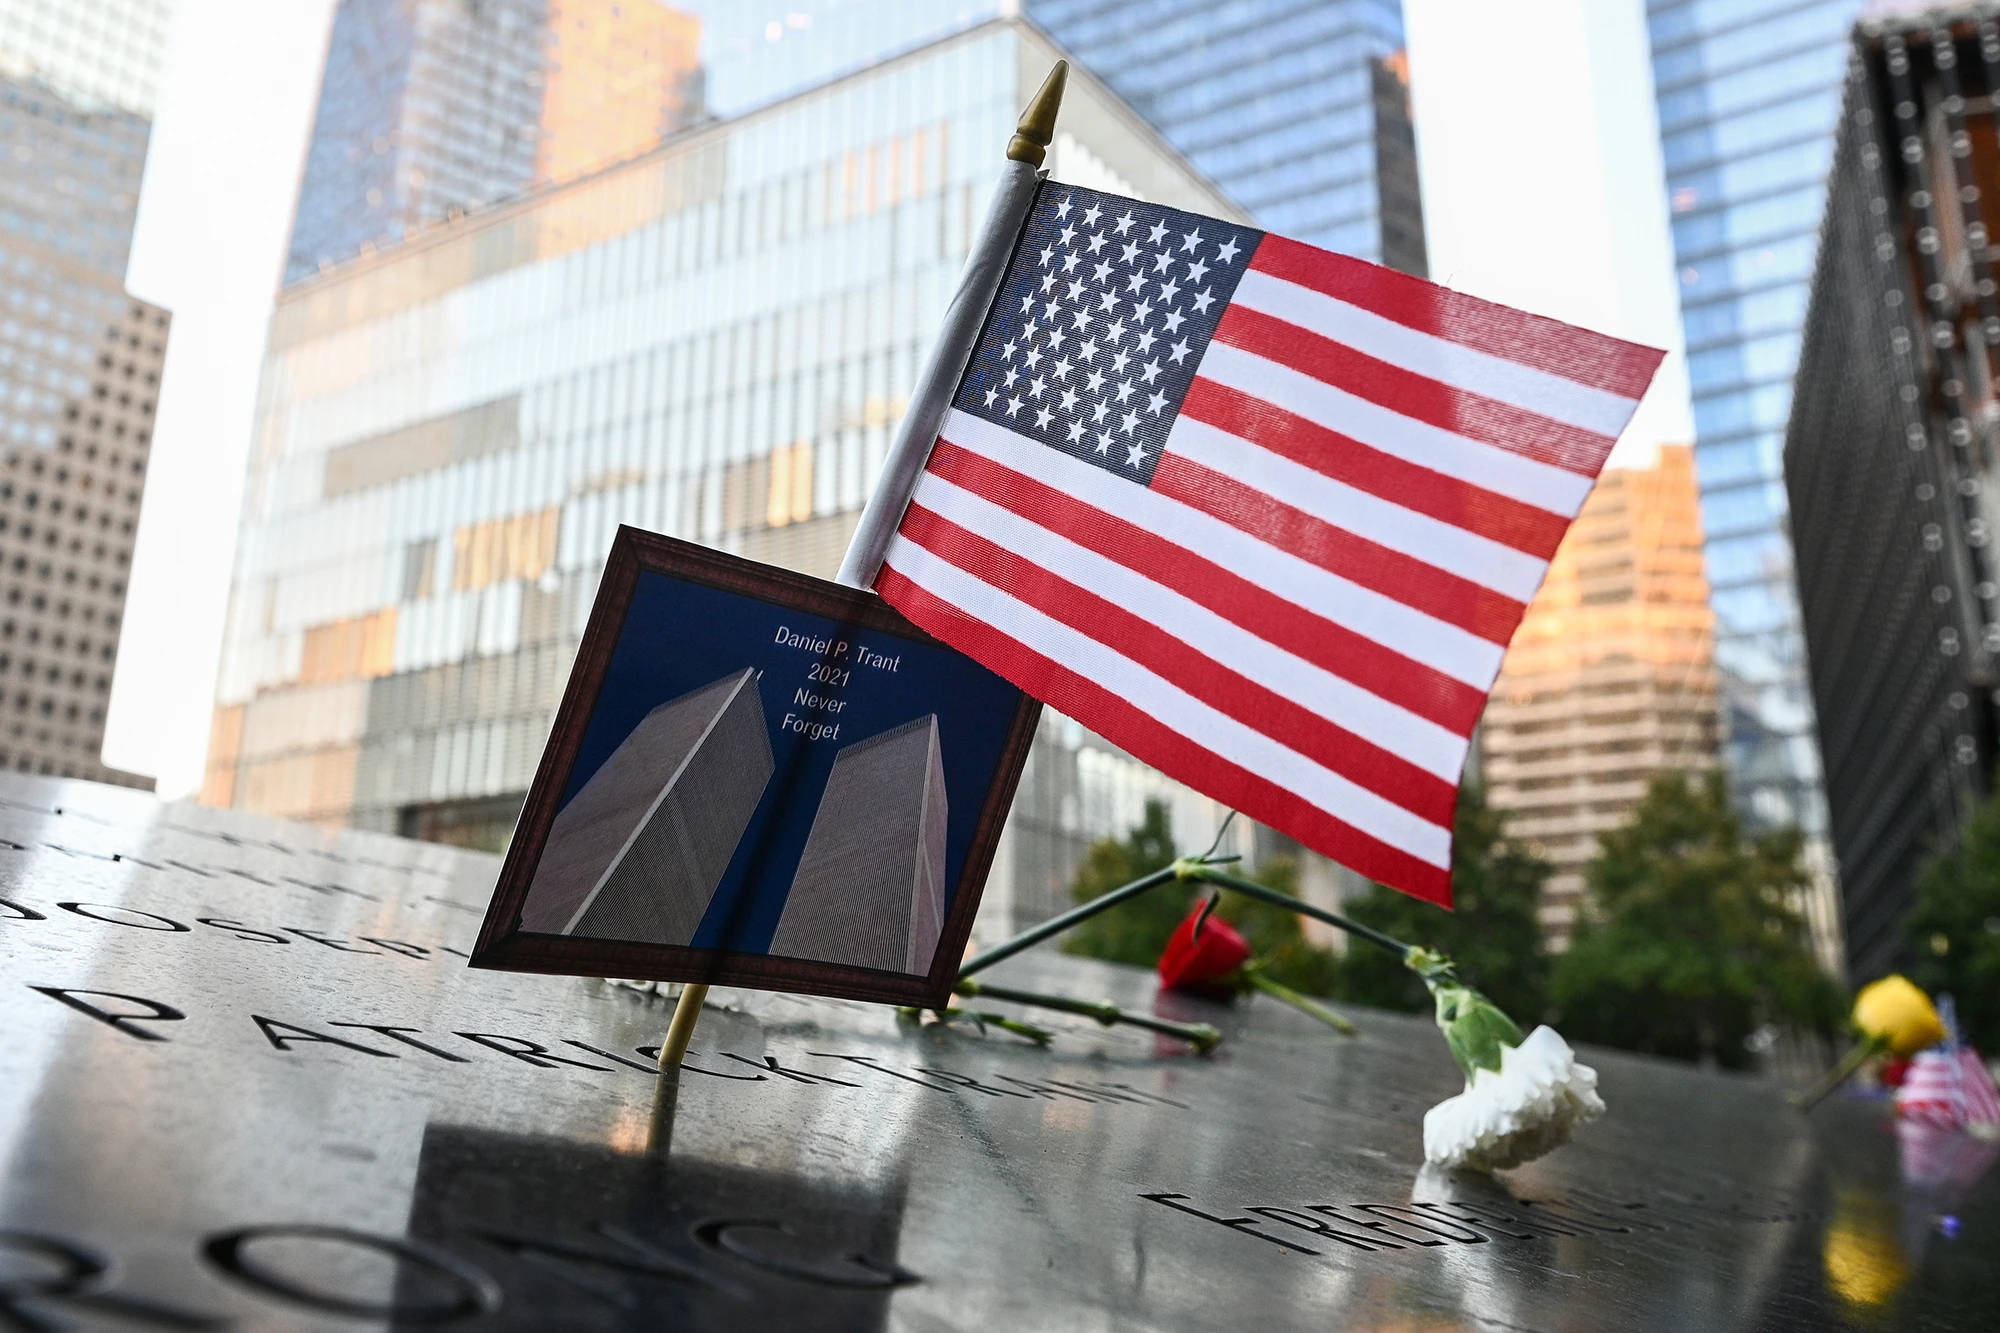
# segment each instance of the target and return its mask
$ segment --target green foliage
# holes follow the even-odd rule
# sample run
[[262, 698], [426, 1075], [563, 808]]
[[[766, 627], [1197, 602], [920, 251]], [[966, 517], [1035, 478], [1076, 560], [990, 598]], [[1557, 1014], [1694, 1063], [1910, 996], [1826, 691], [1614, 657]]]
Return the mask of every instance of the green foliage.
[[1811, 950], [1804, 920], [1791, 904], [1810, 881], [1800, 862], [1801, 835], [1792, 829], [1749, 839], [1730, 806], [1720, 774], [1694, 779], [1675, 773], [1657, 776], [1628, 824], [1602, 836], [1600, 853], [1587, 867], [1588, 905], [1570, 949], [1555, 962], [1550, 991], [1566, 1037], [1735, 1068], [1752, 1062], [1746, 1039], [1768, 1022], [1831, 1032], [1845, 1015], [1845, 995], [1822, 970]]
[[[1464, 983], [1480, 990], [1524, 1028], [1531, 1028], [1546, 1010], [1549, 964], [1543, 949], [1537, 909], [1551, 866], [1506, 832], [1504, 815], [1486, 804], [1482, 790], [1470, 782], [1461, 790], [1454, 830], [1452, 881], [1454, 908], [1452, 913], [1380, 885], [1342, 905], [1342, 913], [1393, 937], [1449, 956]], [[1434, 1004], [1423, 981], [1390, 952], [1356, 940], [1337, 961], [1334, 996], [1345, 1001], [1429, 1013]]]
[[[1078, 925], [1061, 942], [1066, 953], [1153, 968], [1173, 931], [1208, 887], [1171, 881]], [[1216, 913], [1245, 936], [1269, 977], [1308, 994], [1328, 994], [1332, 978], [1333, 954], [1306, 941], [1296, 913], [1225, 891]], [[1147, 802], [1143, 819], [1123, 838], [1103, 839], [1088, 849], [1071, 883], [1072, 894], [1080, 904], [1174, 862], [1177, 856], [1168, 811], [1162, 802]], [[1274, 860], [1244, 876], [1293, 896], [1297, 891], [1297, 866], [1289, 860]]]
[[1915, 904], [1905, 923], [1912, 980], [1933, 994], [1950, 993], [1965, 1035], [1988, 1051], [2000, 1044], [2000, 793], [1985, 802], [1964, 827], [1958, 848], [1932, 857], [1920, 878]]

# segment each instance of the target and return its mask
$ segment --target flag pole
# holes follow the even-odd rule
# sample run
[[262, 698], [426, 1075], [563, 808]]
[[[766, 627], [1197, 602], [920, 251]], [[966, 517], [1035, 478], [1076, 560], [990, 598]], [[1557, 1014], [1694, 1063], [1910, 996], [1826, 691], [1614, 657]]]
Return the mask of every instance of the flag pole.
[[[1058, 59], [1021, 116], [1006, 149], [1006, 165], [928, 359], [919, 376], [873, 492], [862, 513], [837, 576], [839, 583], [865, 589], [872, 586], [1002, 281], [1034, 197], [1066, 84], [1068, 63]], [[662, 1076], [676, 1076], [710, 987], [693, 982], [683, 988], [658, 1057]]]
[[1021, 116], [1006, 150], [1007, 162], [984, 223], [974, 243], [929, 358], [921, 372], [873, 492], [861, 516], [837, 576], [839, 582], [862, 589], [871, 586], [911, 495], [999, 288], [1032, 202], [1066, 83], [1068, 63], [1059, 59]]

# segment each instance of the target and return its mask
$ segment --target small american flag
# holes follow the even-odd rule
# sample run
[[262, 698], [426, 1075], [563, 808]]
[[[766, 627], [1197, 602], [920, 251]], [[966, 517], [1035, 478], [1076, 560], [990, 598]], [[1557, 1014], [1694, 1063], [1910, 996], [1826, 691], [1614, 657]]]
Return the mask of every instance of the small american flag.
[[1411, 277], [1231, 223], [1048, 181], [1040, 189], [984, 329], [874, 586], [911, 620], [1157, 768], [1385, 884], [1448, 906], [1452, 816], [1468, 745], [1512, 632], [1663, 354], [1449, 291]]

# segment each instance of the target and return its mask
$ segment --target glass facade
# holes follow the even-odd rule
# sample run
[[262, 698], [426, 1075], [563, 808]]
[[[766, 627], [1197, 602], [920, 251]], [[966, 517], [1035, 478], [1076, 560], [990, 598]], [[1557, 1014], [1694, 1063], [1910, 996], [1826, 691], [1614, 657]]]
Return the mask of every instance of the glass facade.
[[309, 145], [287, 268], [288, 281], [451, 214], [571, 179], [644, 152], [702, 114], [698, 19], [655, 0], [342, 0], [335, 13], [317, 115]]
[[1340, 0], [1303, 6], [1292, 0], [1025, 0], [1024, 11], [1117, 91], [1262, 227], [1347, 254], [1422, 274], [1425, 264], [1400, 0]]
[[[456, 221], [288, 287], [274, 315], [264, 369], [204, 799], [312, 820], [494, 844], [504, 839], [540, 755], [615, 527], [625, 522], [825, 576], [836, 568], [985, 207], [1017, 114], [1056, 54], [1030, 27], [1000, 20], [758, 111], [690, 132], [647, 157]], [[1192, 838], [1220, 813], [1072, 725], [1050, 717], [1019, 797], [986, 919], [998, 929], [1051, 911], [1083, 844], [1134, 822], [1148, 794], [1183, 801]], [[1052, 173], [1211, 213], [1240, 216], [1105, 90], [1084, 76], [1071, 84]]]
[[151, 117], [176, 0], [0, 0], [0, 74], [31, 80], [61, 91], [67, 99], [86, 109], [120, 109]]
[[1262, 227], [1421, 275], [1425, 259], [1400, 0], [1026, 0], [801, 0], [778, 11], [717, 0], [682, 0], [704, 25], [703, 49], [710, 106], [729, 115], [1002, 12], [1018, 13], [1042, 28], [1083, 67], [1102, 79]]
[[103, 729], [168, 325], [167, 313], [126, 295], [124, 281], [169, 14], [168, 0], [0, 0], [0, 591], [0, 767], [132, 784], [143, 781], [101, 764]]
[[1863, 9], [1861, 0], [1649, 0], [1647, 13], [1696, 429], [1696, 460], [1725, 719], [1726, 764], [1746, 815], [1765, 826], [1798, 824], [1823, 846], [1826, 814], [1788, 524], [1782, 453], [1853, 24]]

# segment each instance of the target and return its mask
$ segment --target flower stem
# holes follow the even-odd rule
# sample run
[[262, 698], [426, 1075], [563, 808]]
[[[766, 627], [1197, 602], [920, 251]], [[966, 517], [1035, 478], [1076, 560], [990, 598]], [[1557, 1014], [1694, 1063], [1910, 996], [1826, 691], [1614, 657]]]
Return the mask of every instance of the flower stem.
[[[1034, 1025], [993, 1012], [952, 1006], [934, 1011], [939, 1024], [948, 1025], [962, 1019], [968, 1019], [982, 1027], [991, 1026], [1024, 1038], [1044, 1047], [1053, 1039], [1053, 1033]], [[898, 1011], [900, 1017], [920, 1024], [925, 1010], [912, 1006], [902, 1006]]]
[[1802, 1112], [1810, 1110], [1853, 1075], [1867, 1059], [1887, 1049], [1887, 1044], [1881, 1037], [1867, 1036], [1855, 1044], [1838, 1063], [1810, 1088], [1789, 1098], [1792, 1105]]
[[1358, 1035], [1358, 1030], [1353, 1023], [1319, 1002], [1273, 979], [1260, 968], [1250, 967], [1244, 971], [1249, 986], [1285, 1003], [1349, 1036]]
[[1214, 884], [1226, 889], [1279, 906], [1338, 928], [1393, 952], [1401, 959], [1407, 959], [1412, 947], [1382, 932], [1339, 914], [1241, 877], [1214, 869], [1209, 864], [1191, 866], [1183, 877]]
[[1106, 1026], [1125, 1024], [1185, 1040], [1200, 1053], [1208, 1053], [1221, 1039], [1221, 1033], [1209, 1024], [1185, 1024], [1125, 1011], [1109, 999], [1092, 1001], [989, 985], [961, 977], [955, 988], [958, 994], [968, 997], [982, 996], [1089, 1017]]
[[975, 956], [961, 967], [959, 977], [968, 977], [1033, 946], [1127, 900], [1175, 879], [1193, 878], [1197, 870], [1209, 865], [1233, 862], [1237, 857], [1215, 857], [1205, 854], [1198, 858], [1184, 858], [1092, 899], [1035, 926]]

